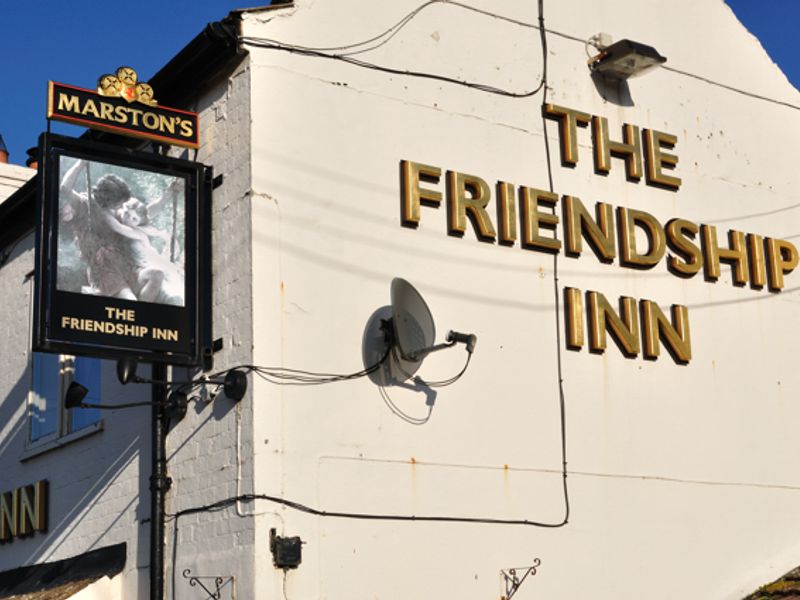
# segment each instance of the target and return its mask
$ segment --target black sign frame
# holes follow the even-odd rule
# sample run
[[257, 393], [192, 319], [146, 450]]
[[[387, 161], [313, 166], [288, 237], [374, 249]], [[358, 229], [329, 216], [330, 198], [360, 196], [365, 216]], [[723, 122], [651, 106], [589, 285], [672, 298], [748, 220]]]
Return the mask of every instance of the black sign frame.
[[[213, 169], [200, 163], [46, 133], [40, 135], [36, 225], [36, 262], [34, 296], [33, 351], [115, 358], [130, 357], [145, 362], [199, 367], [211, 353], [211, 200]], [[144, 203], [133, 196], [138, 178], [165, 187], [169, 181], [173, 187], [170, 218], [182, 228], [182, 235], [176, 236], [176, 226], [172, 224], [171, 254], [180, 257], [173, 262], [168, 258], [156, 258], [156, 254], [170, 254], [168, 247], [157, 253], [139, 227], [125, 228], [115, 224], [130, 204]], [[122, 203], [119, 187], [109, 196], [109, 182], [91, 181], [90, 168], [107, 171], [107, 179], [123, 179], [128, 201]], [[82, 192], [66, 188], [68, 166], [81, 162], [86, 181]], [[78, 274], [83, 266], [88, 285], [80, 286], [64, 276], [68, 264]], [[172, 281], [173, 294], [166, 293], [167, 281]], [[70, 250], [77, 258], [66, 259]], [[105, 286], [96, 284], [97, 280], [108, 282]], [[75, 245], [70, 249], [66, 239]]]

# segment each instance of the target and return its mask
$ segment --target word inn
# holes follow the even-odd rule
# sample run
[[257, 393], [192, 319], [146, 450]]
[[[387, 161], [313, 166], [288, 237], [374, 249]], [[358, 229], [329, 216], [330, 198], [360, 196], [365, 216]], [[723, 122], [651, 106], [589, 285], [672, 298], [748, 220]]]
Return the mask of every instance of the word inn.
[[34, 484], [20, 487], [0, 494], [0, 543], [9, 543], [15, 538], [21, 538], [30, 536], [37, 532], [46, 532], [47, 525], [48, 482], [42, 479]]

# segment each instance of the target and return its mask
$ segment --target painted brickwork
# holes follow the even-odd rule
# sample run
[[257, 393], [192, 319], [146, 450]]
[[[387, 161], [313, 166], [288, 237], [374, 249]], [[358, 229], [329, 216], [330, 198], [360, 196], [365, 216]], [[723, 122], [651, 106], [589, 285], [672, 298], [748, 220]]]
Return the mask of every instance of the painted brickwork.
[[[214, 337], [223, 339], [223, 350], [215, 356], [215, 371], [252, 362], [252, 311], [250, 231], [250, 63], [246, 58], [232, 73], [222, 76], [212, 88], [202, 95], [199, 105], [202, 144], [196, 160], [214, 167], [214, 176], [222, 175], [223, 183], [213, 193], [213, 307]], [[169, 434], [167, 451], [173, 486], [168, 496], [167, 511], [172, 513], [252, 491], [252, 398], [249, 394], [238, 406], [221, 394], [213, 403], [199, 402], [190, 407], [187, 417]], [[168, 585], [175, 585], [175, 599], [195, 597], [196, 592], [181, 575], [186, 568], [194, 575], [234, 577], [238, 599], [252, 597], [253, 561], [255, 546], [253, 519], [245, 515], [251, 509], [245, 505], [241, 511], [234, 507], [217, 512], [186, 516], [179, 520], [176, 546], [175, 521], [168, 523], [168, 563], [173, 564], [174, 574], [168, 569]], [[224, 599], [229, 597], [231, 584], [226, 584]]]
[[11, 194], [36, 173], [33, 170], [25, 167], [2, 163], [0, 163], [0, 203]]

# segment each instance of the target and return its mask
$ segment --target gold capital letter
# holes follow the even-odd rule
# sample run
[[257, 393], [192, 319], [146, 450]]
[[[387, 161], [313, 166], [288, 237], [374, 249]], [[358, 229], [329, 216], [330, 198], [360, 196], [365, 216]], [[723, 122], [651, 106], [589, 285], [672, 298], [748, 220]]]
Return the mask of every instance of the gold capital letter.
[[712, 225], [702, 225], [701, 228], [705, 257], [706, 276], [712, 280], [717, 280], [720, 276], [720, 260], [730, 263], [733, 269], [733, 280], [736, 285], [744, 285], [748, 280], [748, 265], [747, 252], [744, 233], [730, 229], [728, 234], [730, 248], [719, 248], [716, 227]]
[[562, 163], [569, 166], [575, 166], [578, 161], [577, 126], [587, 126], [591, 120], [591, 116], [589, 114], [553, 104], [545, 104], [543, 108], [544, 116], [548, 118], [556, 118], [559, 122], [560, 143]]
[[607, 330], [619, 344], [624, 354], [630, 357], [635, 356], [639, 353], [640, 347], [638, 318], [636, 312], [636, 301], [631, 297], [620, 297], [621, 317], [615, 311], [604, 295], [597, 292], [588, 292], [590, 332], [590, 351], [603, 353], [607, 347], [606, 334]]
[[608, 173], [611, 168], [611, 154], [625, 158], [627, 178], [637, 180], [642, 177], [642, 158], [640, 136], [638, 126], [627, 124], [623, 125], [623, 142], [611, 141], [608, 129], [608, 120], [604, 117], [592, 116], [593, 127], [595, 167], [600, 173]]
[[614, 240], [614, 229], [613, 210], [610, 204], [602, 203], [597, 203], [595, 208], [597, 216], [596, 222], [579, 198], [567, 195], [563, 198], [565, 222], [565, 246], [567, 253], [578, 256], [582, 251], [582, 237], [586, 237], [598, 254], [601, 261], [612, 262], [616, 255]]
[[522, 214], [523, 245], [527, 247], [557, 253], [561, 247], [561, 241], [554, 237], [544, 237], [540, 235], [539, 230], [540, 226], [554, 230], [559, 221], [559, 217], [553, 212], [541, 212], [536, 209], [541, 205], [547, 205], [553, 210], [559, 199], [558, 195], [552, 192], [530, 188], [522, 186], [520, 190], [522, 200], [523, 216]]
[[402, 216], [403, 224], [415, 226], [420, 222], [420, 204], [424, 203], [438, 207], [442, 199], [442, 194], [435, 190], [431, 190], [420, 187], [420, 181], [427, 181], [433, 183], [438, 183], [441, 176], [441, 168], [435, 167], [410, 161], [401, 160], [403, 205]]
[[70, 111], [75, 112], [80, 112], [79, 103], [79, 98], [76, 96], [70, 96], [62, 92], [59, 95], [58, 110]]
[[452, 171], [448, 171], [448, 206], [450, 215], [449, 222], [449, 229], [451, 233], [462, 234], [466, 231], [467, 214], [470, 216], [478, 238], [484, 240], [495, 240], [496, 233], [490, 218], [485, 209], [490, 199], [491, 193], [488, 184], [479, 177]]
[[793, 244], [785, 240], [769, 238], [767, 240], [767, 250], [769, 269], [769, 286], [771, 291], [779, 291], [783, 289], [784, 285], [784, 275], [792, 271], [798, 264], [798, 250]]
[[641, 300], [640, 304], [642, 310], [644, 337], [644, 357], [651, 359], [657, 359], [660, 353], [659, 337], [661, 337], [677, 362], [684, 364], [691, 360], [691, 343], [687, 307], [680, 305], [672, 305], [671, 309], [672, 315], [672, 322], [670, 322], [655, 302], [648, 300]]
[[[663, 229], [655, 217], [646, 212], [620, 207], [618, 213], [620, 224], [620, 238], [622, 249], [621, 262], [629, 266], [648, 268], [652, 267], [658, 263], [664, 255], [666, 247], [665, 237]], [[635, 228], [638, 224], [646, 232], [649, 242], [648, 251], [644, 254], [638, 254], [636, 247], [636, 233]]]
[[678, 162], [678, 156], [662, 151], [662, 147], [672, 149], [677, 142], [677, 136], [653, 130], [645, 129], [644, 134], [646, 157], [646, 179], [648, 183], [663, 186], [677, 190], [682, 182], [680, 178], [664, 174], [662, 168], [674, 169]]

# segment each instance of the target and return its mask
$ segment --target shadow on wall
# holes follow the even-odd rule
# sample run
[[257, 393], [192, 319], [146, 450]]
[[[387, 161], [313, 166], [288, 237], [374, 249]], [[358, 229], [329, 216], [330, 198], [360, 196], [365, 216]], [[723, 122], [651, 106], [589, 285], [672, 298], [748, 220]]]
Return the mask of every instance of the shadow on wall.
[[[75, 556], [109, 544], [137, 540], [141, 555], [136, 563], [146, 565], [149, 546], [149, 528], [141, 525], [149, 519], [149, 487], [146, 474], [140, 474], [137, 458], [149, 463], [149, 421], [110, 411], [103, 413], [103, 428], [74, 441], [22, 460], [27, 444], [29, 430], [27, 404], [30, 381], [30, 364], [29, 360], [0, 405], [0, 419], [6, 424], [4, 437], [0, 440], [0, 454], [3, 458], [0, 493], [43, 480], [48, 480], [47, 533], [36, 532], [30, 538], [15, 538], [6, 544], [6, 551], [0, 559], [0, 571]], [[136, 567], [129, 559], [128, 568]]]
[[[369, 318], [364, 330], [362, 342], [362, 359], [366, 370], [380, 363], [379, 368], [369, 373], [369, 379], [376, 385], [384, 402], [394, 415], [411, 425], [424, 425], [430, 419], [435, 403], [437, 392], [426, 384], [421, 379], [413, 376], [423, 361], [413, 362], [404, 360], [395, 354], [386, 356], [388, 346], [385, 328], [392, 317], [392, 307], [384, 306], [376, 310]], [[402, 401], [393, 399], [389, 392], [390, 388], [405, 389], [420, 395], [410, 399], [404, 395]]]
[[591, 72], [591, 79], [597, 91], [603, 99], [615, 105], [627, 107], [634, 106], [634, 104], [627, 81], [608, 77], [597, 72]]

